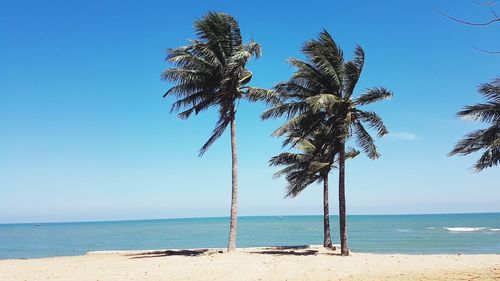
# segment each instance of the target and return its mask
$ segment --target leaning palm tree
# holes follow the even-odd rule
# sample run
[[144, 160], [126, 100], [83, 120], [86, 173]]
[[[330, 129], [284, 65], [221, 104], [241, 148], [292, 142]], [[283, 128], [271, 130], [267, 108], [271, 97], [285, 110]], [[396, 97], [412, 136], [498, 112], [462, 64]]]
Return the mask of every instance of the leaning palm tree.
[[491, 82], [483, 84], [479, 87], [479, 93], [487, 99], [487, 103], [473, 105], [464, 107], [457, 115], [465, 119], [490, 123], [492, 125], [486, 129], [480, 129], [468, 134], [461, 140], [457, 144], [453, 150], [448, 155], [460, 154], [465, 155], [481, 150], [485, 150], [482, 155], [473, 167], [476, 173], [486, 168], [498, 165], [500, 161], [500, 77], [498, 77]]
[[[295, 197], [314, 182], [323, 183], [323, 231], [324, 237], [323, 246], [329, 248], [333, 248], [330, 232], [329, 209], [329, 183], [329, 174], [332, 169], [336, 168], [334, 163], [336, 153], [334, 148], [328, 146], [329, 142], [325, 141], [324, 137], [320, 134], [326, 130], [320, 130], [304, 139], [291, 132], [287, 136], [287, 140], [297, 140], [296, 147], [300, 152], [284, 152], [271, 158], [270, 163], [271, 166], [285, 166], [284, 168], [275, 173], [275, 177], [285, 176], [287, 183], [287, 188], [286, 197]], [[355, 157], [359, 152], [353, 149], [348, 152], [350, 158]]]
[[[273, 107], [262, 114], [263, 119], [286, 116], [289, 120], [274, 132], [275, 136], [281, 136], [293, 130], [301, 131], [301, 139], [305, 139], [313, 132], [321, 128], [326, 131], [322, 134], [328, 137], [331, 146], [336, 148], [338, 155], [339, 177], [339, 212], [341, 255], [349, 255], [346, 231], [345, 178], [346, 143], [354, 137], [355, 143], [373, 160], [380, 156], [372, 138], [364, 126], [366, 125], [375, 130], [378, 136], [385, 136], [388, 132], [381, 119], [375, 112], [363, 111], [357, 107], [392, 97], [392, 93], [383, 87], [368, 89], [355, 99], [353, 93], [361, 74], [364, 63], [364, 52], [360, 46], [356, 47], [354, 60], [345, 61], [342, 52], [328, 32], [324, 30], [319, 34], [318, 38], [305, 43], [302, 50], [306, 57], [306, 61], [290, 58], [289, 63], [297, 69], [288, 82], [278, 84], [275, 88], [277, 94], [280, 98]], [[293, 146], [300, 142], [296, 140], [290, 142]]]
[[252, 88], [245, 86], [252, 78], [252, 73], [244, 67], [251, 57], [259, 58], [261, 54], [260, 45], [254, 42], [243, 44], [238, 23], [232, 16], [223, 13], [209, 12], [202, 19], [195, 21], [195, 29], [198, 39], [192, 40], [190, 44], [186, 46], [167, 50], [166, 61], [176, 66], [163, 72], [162, 79], [176, 84], [165, 93], [164, 97], [174, 96], [178, 99], [173, 103], [171, 111], [182, 111], [177, 115], [182, 119], [186, 119], [194, 113], [195, 115], [209, 108], [214, 107], [218, 109], [219, 117], [211, 136], [201, 148], [199, 152], [199, 156], [203, 155], [208, 149], [223, 133], [228, 125], [230, 126], [231, 140], [232, 172], [232, 189], [228, 251], [233, 251], [236, 247], [237, 199], [238, 192], [236, 136], [236, 129], [235, 118], [238, 100], [249, 94]]

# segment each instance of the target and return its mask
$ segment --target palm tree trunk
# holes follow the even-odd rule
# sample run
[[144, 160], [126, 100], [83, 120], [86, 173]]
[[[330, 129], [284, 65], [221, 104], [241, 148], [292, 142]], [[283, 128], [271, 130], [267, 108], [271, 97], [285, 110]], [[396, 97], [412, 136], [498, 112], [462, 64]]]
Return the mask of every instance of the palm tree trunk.
[[328, 248], [332, 248], [332, 244], [330, 232], [329, 211], [328, 187], [328, 174], [324, 177], [323, 181], [324, 185], [323, 189], [323, 193], [324, 225], [324, 242], [323, 246]]
[[230, 224], [229, 237], [228, 248], [228, 252], [233, 252], [236, 248], [236, 239], [237, 217], [237, 211], [238, 205], [237, 201], [238, 191], [238, 184], [237, 161], [236, 133], [235, 114], [234, 109], [234, 105], [231, 109], [231, 121], [230, 125], [231, 139], [231, 144], [232, 166], [232, 190], [231, 203]]
[[347, 242], [346, 227], [346, 214], [345, 191], [345, 144], [343, 141], [340, 145], [339, 158], [339, 216], [340, 232], [341, 254], [343, 256], [349, 256], [349, 251]]

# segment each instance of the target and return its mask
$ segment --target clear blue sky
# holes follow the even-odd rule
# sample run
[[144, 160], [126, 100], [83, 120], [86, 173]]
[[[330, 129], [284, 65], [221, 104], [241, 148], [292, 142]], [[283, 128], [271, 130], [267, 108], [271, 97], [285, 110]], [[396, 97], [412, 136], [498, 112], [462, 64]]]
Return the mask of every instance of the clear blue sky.
[[[469, 1], [307, 1], [307, 5], [297, 1], [174, 1], [18, 1], [0, 0], [0, 222], [62, 221], [157, 218], [228, 215], [230, 199], [230, 153], [229, 134], [225, 134], [203, 158], [197, 158], [198, 150], [210, 134], [216, 120], [215, 112], [209, 111], [184, 122], [168, 112], [172, 101], [161, 97], [169, 85], [160, 80], [160, 73], [169, 66], [164, 62], [166, 48], [184, 45], [194, 36], [192, 22], [210, 10], [227, 12], [238, 18], [245, 41], [253, 38], [263, 46], [263, 58], [248, 65], [254, 73], [253, 86], [269, 87], [288, 78], [292, 70], [284, 61], [289, 57], [302, 57], [298, 50], [303, 42], [313, 37], [323, 28], [328, 29], [350, 58], [355, 44], [360, 44], [366, 52], [366, 62], [358, 93], [366, 87], [383, 85], [395, 93], [394, 99], [371, 107], [383, 117], [392, 135], [377, 141], [382, 157], [374, 162], [363, 156], [347, 163], [347, 207], [350, 214], [463, 212], [500, 212], [500, 167], [492, 168], [479, 174], [472, 173], [470, 168], [477, 157], [446, 157], [455, 142], [466, 133], [483, 125], [464, 122], [453, 116], [462, 106], [482, 101], [476, 91], [478, 85], [499, 75], [500, 58], [473, 50], [474, 45], [485, 49], [499, 49], [500, 30], [498, 25], [485, 28], [472, 27], [452, 22], [433, 11], [434, 7], [459, 17], [481, 20], [490, 17], [490, 11]], [[273, 180], [274, 169], [267, 166], [267, 160], [281, 150], [280, 140], [271, 138], [270, 134], [280, 121], [260, 122], [259, 115], [264, 109], [264, 105], [242, 102], [238, 114], [238, 137], [240, 184], [240, 215], [295, 214], [321, 214], [321, 187], [314, 184], [296, 199], [284, 199], [284, 180]], [[332, 213], [337, 213], [336, 180], [332, 174]]]

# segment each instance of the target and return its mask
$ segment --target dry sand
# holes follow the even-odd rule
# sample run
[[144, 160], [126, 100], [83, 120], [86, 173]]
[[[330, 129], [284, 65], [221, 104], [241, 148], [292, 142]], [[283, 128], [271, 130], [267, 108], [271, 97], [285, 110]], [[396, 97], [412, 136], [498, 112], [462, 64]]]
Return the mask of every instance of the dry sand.
[[391, 255], [355, 253], [348, 257], [340, 257], [337, 251], [326, 250], [321, 247], [308, 247], [299, 249], [291, 248], [252, 248], [240, 249], [234, 253], [220, 253], [217, 249], [201, 250], [178, 250], [147, 252], [142, 251], [114, 252], [94, 252], [82, 256], [19, 260], [0, 260], [0, 281], [12, 280], [73, 280], [77, 281], [134, 280], [303, 280], [485, 280], [500, 280], [500, 255]]

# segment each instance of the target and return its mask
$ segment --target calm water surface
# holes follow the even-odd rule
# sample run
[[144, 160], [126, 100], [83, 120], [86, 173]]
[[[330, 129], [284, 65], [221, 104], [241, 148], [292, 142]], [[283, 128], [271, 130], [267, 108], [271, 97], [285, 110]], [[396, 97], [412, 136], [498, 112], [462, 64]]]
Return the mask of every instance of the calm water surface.
[[[39, 224], [0, 224], [0, 259], [15, 258], [31, 258], [83, 254], [87, 251], [180, 248], [225, 247], [228, 234], [228, 218], [191, 218], [189, 219], [175, 219], [107, 222], [51, 223]], [[428, 254], [439, 253], [500, 253], [500, 213], [482, 214], [410, 215], [348, 216], [348, 236], [351, 250], [360, 252]], [[267, 216], [265, 217], [240, 217], [238, 227], [238, 247], [288, 245], [322, 244], [322, 216]], [[331, 219], [333, 241], [338, 244], [338, 217], [334, 216]]]

